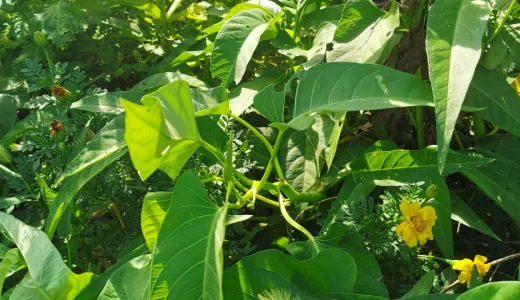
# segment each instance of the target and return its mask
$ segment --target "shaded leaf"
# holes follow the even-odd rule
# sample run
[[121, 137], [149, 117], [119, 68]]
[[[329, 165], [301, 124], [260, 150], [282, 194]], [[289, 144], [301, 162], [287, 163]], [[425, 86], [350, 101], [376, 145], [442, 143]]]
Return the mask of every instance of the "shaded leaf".
[[195, 116], [212, 115], [225, 115], [230, 113], [228, 96], [225, 87], [217, 87], [206, 90], [191, 89], [191, 94], [192, 100]]
[[82, 99], [73, 103], [70, 108], [75, 109], [93, 112], [103, 113], [117, 115], [123, 112], [124, 109], [120, 103], [121, 98], [122, 99], [136, 103], [140, 101], [142, 97], [145, 93], [143, 92], [124, 91], [122, 92], [114, 92], [89, 96]]
[[451, 217], [453, 220], [482, 233], [494, 238], [499, 241], [501, 241], [501, 239], [481, 220], [479, 216], [475, 214], [471, 208], [456, 194], [452, 192], [451, 195], [452, 208]]
[[435, 270], [430, 270], [422, 276], [421, 277], [417, 283], [412, 287], [412, 289], [403, 296], [402, 299], [409, 298], [415, 296], [428, 295], [430, 292], [431, 288], [432, 288], [435, 277]]
[[253, 101], [254, 107], [257, 111], [271, 122], [274, 123], [284, 123], [283, 114], [284, 114], [285, 94], [282, 92], [276, 92], [274, 88], [274, 83], [261, 90], [256, 96], [255, 94]]
[[[438, 195], [433, 200], [428, 202], [428, 204], [434, 207], [437, 217], [435, 224], [432, 230], [435, 242], [436, 242], [445, 258], [452, 259], [454, 258], [454, 252], [453, 235], [451, 218], [452, 208], [452, 204], [449, 189], [443, 177], [437, 176], [425, 182], [425, 188], [433, 184], [438, 187], [437, 188]], [[448, 158], [449, 160], [452, 154], [450, 153]], [[445, 171], [449, 168], [448, 163]]]

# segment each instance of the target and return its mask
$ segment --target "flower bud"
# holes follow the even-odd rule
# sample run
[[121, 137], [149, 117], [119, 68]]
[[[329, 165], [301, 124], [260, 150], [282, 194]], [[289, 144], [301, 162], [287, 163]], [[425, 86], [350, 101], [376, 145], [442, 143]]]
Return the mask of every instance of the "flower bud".
[[53, 96], [54, 96], [58, 99], [63, 99], [70, 95], [70, 92], [62, 86], [57, 84], [51, 87], [51, 91]]
[[426, 195], [426, 199], [432, 199], [436, 197], [437, 197], [438, 193], [438, 187], [435, 185], [433, 184], [427, 187], [425, 195]]
[[35, 41], [38, 46], [39, 47], [44, 49], [48, 47], [48, 43], [46, 38], [44, 34], [42, 32], [38, 31], [35, 31], [33, 35]]

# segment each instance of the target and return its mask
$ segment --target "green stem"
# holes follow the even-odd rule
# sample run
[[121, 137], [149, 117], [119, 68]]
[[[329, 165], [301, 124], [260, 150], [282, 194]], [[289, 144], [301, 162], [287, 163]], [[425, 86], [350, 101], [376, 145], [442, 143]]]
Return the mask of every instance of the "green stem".
[[419, 258], [432, 259], [437, 260], [451, 265], [456, 262], [453, 260], [446, 259], [434, 256], [426, 255], [418, 255]]
[[325, 197], [322, 193], [316, 192], [304, 193], [300, 193], [295, 190], [285, 181], [280, 181], [279, 188], [279, 189], [283, 191], [291, 201], [300, 202], [315, 202], [324, 199]]
[[497, 133], [500, 128], [501, 127], [495, 126], [494, 126], [492, 130], [487, 134], [487, 136], [491, 136]]
[[491, 44], [494, 40], [500, 33], [500, 32], [505, 24], [509, 18], [510, 14], [511, 14], [518, 3], [516, 0], [513, 0], [510, 5], [504, 16], [498, 26], [495, 30], [491, 37], [487, 40], [486, 45], [487, 45]]
[[419, 150], [423, 149], [427, 145], [425, 144], [424, 125], [424, 108], [421, 106], [419, 106], [415, 108], [415, 122], [417, 133], [417, 141]]
[[286, 209], [285, 206], [282, 194], [280, 192], [279, 195], [279, 202], [280, 210], [282, 215], [286, 221], [288, 223], [293, 227], [305, 235], [309, 240], [314, 241], [314, 239], [313, 235], [309, 232], [302, 226], [295, 221], [295, 220], [291, 218]]
[[475, 113], [473, 115], [473, 130], [476, 139], [485, 135], [485, 121], [481, 118]]
[[[267, 139], [254, 127], [246, 121], [239, 117], [239, 116], [232, 114], [230, 114], [231, 117], [236, 120], [256, 135], [260, 140], [267, 148], [271, 155], [272, 157], [274, 149], [273, 148]], [[284, 175], [278, 160], [275, 156], [274, 164], [277, 172], [277, 174], [280, 179], [280, 180], [284, 180]]]
[[454, 131], [454, 135], [458, 146], [461, 151], [462, 149], [463, 151], [464, 147], [457, 132], [458, 131]]

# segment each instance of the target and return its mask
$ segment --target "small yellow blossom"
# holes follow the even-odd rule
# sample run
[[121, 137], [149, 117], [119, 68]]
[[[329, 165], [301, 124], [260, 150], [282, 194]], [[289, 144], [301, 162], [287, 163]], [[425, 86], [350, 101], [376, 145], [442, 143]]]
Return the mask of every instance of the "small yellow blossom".
[[406, 245], [412, 248], [416, 246], [418, 241], [422, 245], [426, 243], [428, 239], [433, 240], [432, 228], [435, 224], [437, 217], [435, 209], [431, 206], [424, 206], [422, 209], [417, 201], [410, 203], [404, 198], [400, 206], [400, 210], [406, 219], [395, 229], [398, 236], [401, 236]]
[[459, 283], [467, 283], [468, 288], [470, 287], [470, 283], [473, 266], [475, 265], [481, 278], [483, 278], [490, 269], [491, 265], [484, 263], [487, 261], [487, 257], [479, 255], [475, 255], [474, 262], [467, 258], [462, 260], [457, 261], [452, 267], [454, 271], [455, 270], [461, 271], [458, 277]]

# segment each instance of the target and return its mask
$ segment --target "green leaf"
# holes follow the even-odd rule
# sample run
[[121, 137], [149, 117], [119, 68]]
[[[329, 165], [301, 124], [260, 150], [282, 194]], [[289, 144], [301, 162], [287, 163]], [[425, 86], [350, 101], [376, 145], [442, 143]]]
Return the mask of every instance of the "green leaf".
[[496, 159], [489, 164], [478, 169], [468, 170], [462, 173], [475, 183], [488, 197], [492, 199], [507, 213], [517, 222], [520, 223], [520, 200], [519, 202], [520, 186], [518, 176], [520, 173], [520, 157], [516, 154], [516, 149], [520, 149], [520, 138], [510, 135], [493, 135], [493, 136], [481, 138], [475, 146], [475, 150], [486, 157]]
[[304, 131], [287, 130], [282, 141], [278, 155], [279, 160], [287, 181], [294, 189], [300, 192], [308, 191], [314, 186], [319, 183], [319, 178], [325, 162], [325, 154], [326, 148], [330, 146], [330, 135], [334, 126], [334, 122], [327, 116], [318, 116], [312, 126]]
[[26, 263], [25, 262], [23, 257], [18, 248], [8, 250], [0, 263], [0, 295], [2, 290], [5, 279], [13, 273], [16, 272], [17, 267]]
[[278, 77], [282, 75], [279, 69], [270, 65], [268, 66], [262, 75], [250, 81], [246, 82], [231, 90], [229, 97], [230, 99], [230, 108], [232, 113], [236, 115], [241, 115], [253, 104], [253, 100], [256, 95], [265, 88], [269, 85], [276, 82]]
[[98, 163], [91, 165], [83, 170], [82, 172], [72, 176], [67, 181], [60, 189], [49, 210], [49, 214], [45, 224], [45, 230], [50, 239], [52, 238], [59, 222], [65, 211], [74, 197], [81, 189], [84, 185], [100, 172], [119, 158], [126, 154], [127, 150], [122, 148], [120, 151], [113, 153]]
[[422, 276], [421, 277], [417, 283], [412, 287], [412, 289], [403, 296], [402, 299], [409, 298], [413, 296], [429, 295], [431, 288], [432, 288], [435, 277], [435, 270], [430, 270]]
[[200, 139], [196, 124], [189, 86], [185, 81], [177, 80], [163, 87], [152, 93], [143, 96], [142, 100], [143, 106], [122, 100], [122, 104], [126, 111], [125, 124], [125, 138], [133, 164], [143, 181], [158, 169], [168, 174], [171, 178], [175, 179], [187, 160], [200, 145]]
[[299, 76], [300, 81], [296, 93], [293, 118], [288, 125], [298, 130], [305, 130], [312, 122], [314, 113], [329, 112], [338, 112], [381, 109], [424, 105], [431, 106], [432, 102], [431, 88], [427, 83], [412, 75], [379, 65], [348, 63], [328, 63], [313, 67]]
[[480, 276], [477, 268], [475, 264], [474, 266], [473, 264], [472, 269], [470, 281], [470, 285], [469, 288], [470, 290], [483, 284], [483, 280]]
[[464, 103], [469, 106], [486, 109], [478, 111], [475, 113], [482, 118], [489, 121], [495, 125], [506, 130], [515, 135], [520, 136], [520, 98], [503, 77], [494, 71], [486, 69], [482, 67], [477, 67]]
[[99, 94], [86, 97], [80, 100], [73, 103], [70, 108], [75, 109], [93, 112], [109, 114], [118, 115], [124, 111], [124, 108], [121, 106], [120, 101], [122, 99], [136, 103], [138, 103], [142, 97], [146, 93], [142, 92], [125, 91], [121, 92], [115, 92], [103, 94]]
[[255, 109], [272, 123], [284, 123], [284, 119], [283, 119], [285, 99], [285, 93], [281, 92], [276, 92], [274, 88], [274, 83], [261, 90], [257, 95], [254, 96], [253, 103]]
[[254, 216], [252, 215], [228, 215], [226, 218], [226, 220], [225, 225], [227, 226], [233, 224], [242, 222], [247, 220]]
[[48, 106], [40, 110], [36, 111], [32, 113], [24, 119], [16, 123], [3, 137], [1, 142], [4, 147], [7, 147], [23, 136], [28, 132], [42, 128], [47, 128], [52, 120], [57, 119], [60, 115], [60, 111], [58, 106]]
[[156, 245], [152, 254], [151, 289], [151, 299], [163, 299], [173, 297], [183, 299], [223, 299], [221, 289], [223, 262], [222, 244], [224, 240], [225, 227], [226, 207], [220, 207], [210, 200], [196, 174], [190, 171], [179, 177], [173, 189], [170, 208], [167, 212], [158, 234]]
[[191, 94], [195, 116], [212, 115], [226, 115], [230, 113], [228, 96], [225, 87], [217, 87], [207, 90], [203, 90], [191, 89]]
[[[223, 130], [218, 123], [218, 118], [209, 116], [196, 117], [197, 127], [202, 139], [213, 146], [217, 151], [219, 153], [223, 155], [226, 151], [229, 138], [227, 134]], [[204, 148], [199, 148], [196, 153], [202, 153], [205, 157], [202, 158], [211, 159], [212, 163], [211, 164], [218, 162], [213, 153], [212, 153]]]
[[459, 296], [456, 300], [463, 300], [486, 299], [516, 299], [520, 297], [520, 282], [516, 281], [503, 281], [501, 282], [495, 282], [487, 283], [475, 288], [468, 291]]
[[225, 299], [256, 299], [257, 295], [276, 290], [302, 297], [324, 293], [333, 293], [352, 292], [356, 278], [356, 264], [354, 260], [347, 252], [337, 249], [331, 249], [320, 253], [311, 259], [305, 261], [301, 261], [275, 250], [267, 250], [256, 253], [243, 259], [235, 265], [225, 270], [223, 289]]
[[453, 192], [451, 193], [452, 209], [451, 218], [455, 221], [489, 236], [501, 242], [501, 239], [481, 220], [479, 216], [475, 214], [471, 208], [456, 194]]
[[482, 51], [482, 39], [489, 16], [489, 9], [486, 1], [474, 0], [437, 0], [430, 8], [427, 27], [426, 46], [430, 78], [434, 95], [437, 129], [437, 142], [439, 146], [439, 154], [438, 167], [441, 174], [445, 164], [453, 131], [466, 94]]
[[328, 249], [341, 249], [347, 252], [354, 260], [357, 266], [357, 274], [353, 292], [356, 293], [383, 297], [388, 298], [388, 294], [384, 283], [380, 280], [382, 274], [377, 261], [373, 255], [365, 247], [362, 239], [357, 232], [349, 229], [346, 225], [339, 223], [335, 223], [328, 229], [326, 233], [315, 238], [316, 247], [311, 245], [311, 241], [303, 242], [296, 242], [288, 244], [286, 248], [290, 254], [300, 260], [304, 260], [309, 259]]
[[115, 153], [126, 147], [126, 144], [124, 139], [125, 129], [125, 115], [119, 115], [105, 125], [86, 146], [67, 166], [61, 175], [56, 181], [57, 185], [65, 178], [79, 173], [83, 171], [87, 168], [95, 164], [100, 163]]
[[271, 18], [261, 9], [252, 9], [241, 11], [229, 19], [222, 27], [217, 35], [211, 56], [211, 72], [214, 77], [218, 77], [222, 79], [222, 85], [226, 87], [234, 81], [236, 84], [240, 83], [245, 72], [247, 65], [253, 54], [259, 42], [262, 35], [268, 27]]
[[192, 87], [200, 89], [206, 89], [208, 88], [207, 84], [200, 80], [194, 77], [176, 72], [165, 72], [152, 75], [138, 83], [134, 87], [130, 89], [130, 91], [137, 92], [145, 92], [150, 90], [154, 90], [160, 87], [168, 84], [174, 81], [181, 80], [186, 82]]
[[15, 122], [17, 118], [17, 113], [18, 109], [16, 105], [15, 98], [10, 95], [0, 94], [0, 137], [7, 133]]
[[68, 43], [74, 40], [74, 34], [84, 31], [85, 17], [85, 13], [79, 9], [71, 2], [64, 0], [60, 0], [53, 4], [49, 5], [43, 12], [41, 15], [42, 27], [42, 32], [55, 44], [62, 49]]
[[327, 62], [341, 62], [376, 63], [380, 58], [384, 50], [386, 45], [392, 38], [394, 30], [399, 26], [399, 12], [398, 5], [393, 0], [389, 12], [387, 13], [379, 9], [369, 0], [348, 1], [344, 8], [342, 19], [339, 24], [337, 29], [332, 51], [327, 54]]
[[123, 299], [134, 300], [144, 300], [148, 298], [150, 276], [150, 263], [151, 259], [150, 255], [144, 255], [135, 258], [125, 264], [118, 269], [113, 274], [98, 297], [99, 300]]
[[4, 174], [3, 175], [12, 177], [16, 178], [20, 178], [23, 177], [19, 174], [0, 164], [0, 174]]
[[[381, 185], [385, 186], [397, 183], [413, 183], [426, 180], [432, 178], [438, 177], [437, 160], [437, 151], [434, 149], [426, 149], [424, 150], [404, 150], [382, 151], [374, 151], [366, 154], [361, 158], [350, 165], [355, 180], [361, 182], [374, 181], [377, 185]], [[443, 175], [447, 175], [479, 167], [487, 164], [492, 160], [484, 158], [456, 153], [450, 153], [447, 160]]]
[[144, 198], [141, 214], [141, 229], [147, 245], [151, 252], [155, 247], [159, 230], [160, 229], [167, 211], [170, 205], [172, 194], [171, 192], [153, 192], [151, 193], [147, 193]]
[[[490, 70], [493, 70], [497, 68], [507, 56], [508, 52], [509, 52], [507, 47], [505, 44], [501, 35], [499, 35], [489, 46], [489, 48], [481, 62], [484, 67]], [[472, 87], [470, 86], [468, 93], [470, 92]], [[465, 98], [468, 99], [468, 94]], [[476, 79], [473, 78], [472, 82]], [[477, 73], [479, 68], [477, 67]]]
[[323, 22], [327, 22], [337, 24], [340, 20], [342, 16], [343, 5], [327, 5], [316, 11], [305, 14], [301, 22], [302, 27], [308, 28], [313, 27], [317, 27], [323, 23]]
[[[5, 234], [16, 244], [26, 263], [31, 281], [37, 289], [39, 299], [73, 299], [88, 283], [91, 279], [93, 273], [84, 273], [80, 275], [74, 274], [66, 265], [63, 261], [59, 252], [43, 232], [25, 224], [8, 214], [0, 212], [0, 225]], [[30, 299], [16, 297], [12, 299]]]
[[33, 199], [22, 197], [0, 197], [0, 209], [4, 209], [9, 207], [13, 205], [17, 205], [22, 203], [32, 201], [36, 201]]
[[117, 260], [118, 261], [114, 264], [107, 270], [100, 275], [95, 278], [79, 293], [75, 300], [92, 300], [96, 299], [103, 289], [106, 283], [115, 272], [129, 261], [135, 258], [145, 254], [149, 252], [149, 251], [145, 243], [143, 243], [137, 247]]
[[58, 193], [50, 188], [47, 183], [41, 176], [40, 174], [36, 173], [35, 174], [36, 180], [41, 194], [44, 198], [45, 201], [49, 207], [56, 197]]
[[[452, 259], [454, 258], [454, 252], [453, 237], [451, 215], [452, 211], [451, 204], [450, 192], [444, 178], [440, 176], [437, 176], [425, 182], [425, 187], [432, 185], [437, 186], [438, 195], [431, 201], [427, 203], [432, 206], [433, 206], [436, 212], [437, 219], [433, 228], [432, 232], [435, 240], [445, 258]], [[449, 155], [448, 158], [450, 158], [452, 154]]]

